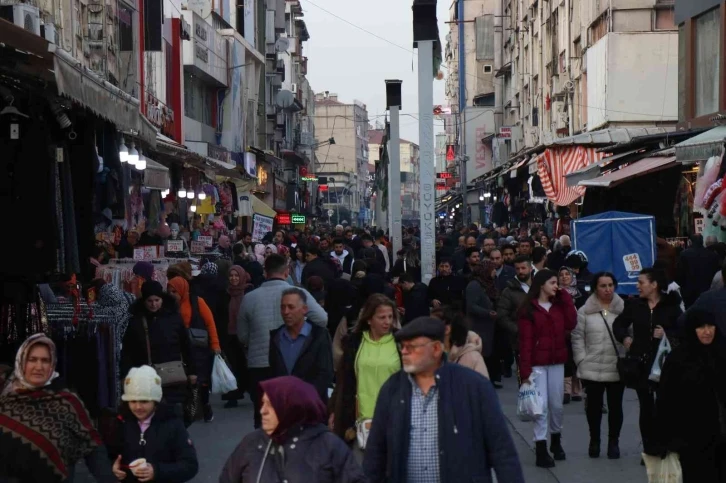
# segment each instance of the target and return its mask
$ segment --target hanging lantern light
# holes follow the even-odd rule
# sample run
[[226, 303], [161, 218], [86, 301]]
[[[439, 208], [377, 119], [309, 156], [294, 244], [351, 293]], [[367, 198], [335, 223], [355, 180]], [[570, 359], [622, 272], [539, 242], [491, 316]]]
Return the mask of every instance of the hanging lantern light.
[[120, 143], [119, 150], [119, 158], [121, 163], [126, 163], [128, 160], [129, 155], [129, 151], [122, 137], [121, 145]]
[[200, 201], [205, 200], [207, 196], [203, 189], [200, 189], [200, 190], [197, 196]]
[[138, 162], [139, 158], [139, 154], [132, 143], [131, 142], [131, 146], [128, 152], [128, 156], [127, 160], [129, 164], [134, 165]]
[[140, 154], [139, 152], [139, 158], [137, 162], [135, 164], [135, 168], [140, 171], [146, 169], [147, 164], [146, 159], [141, 152]]
[[189, 190], [188, 192], [187, 190], [186, 197], [188, 199], [194, 199], [195, 197], [195, 192], [193, 190]]
[[187, 193], [183, 185], [180, 188], [177, 193], [179, 199], [186, 198], [186, 195]]
[[196, 213], [197, 209], [196, 205], [192, 205], [190, 206], [190, 210], [192, 213]]

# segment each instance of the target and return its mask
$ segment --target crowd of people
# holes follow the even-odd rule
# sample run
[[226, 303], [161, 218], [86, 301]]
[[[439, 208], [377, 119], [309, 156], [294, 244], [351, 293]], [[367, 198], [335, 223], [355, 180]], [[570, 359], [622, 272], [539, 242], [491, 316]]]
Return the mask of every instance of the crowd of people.
[[[600, 458], [602, 416], [607, 414], [606, 458], [620, 459], [619, 439], [623, 426], [623, 398], [626, 387], [636, 390], [640, 408], [639, 429], [646, 455], [678, 454], [685, 483], [726, 482], [726, 265], [723, 248], [695, 235], [683, 253], [661, 243], [658, 264], [639, 272], [636, 297], [619, 296], [617, 278], [610, 272], [591, 273], [586, 254], [572, 249], [568, 234], [552, 241], [543, 227], [517, 229], [465, 226], [439, 234], [436, 246], [436, 277], [422, 284], [418, 229], [406, 229], [403, 249], [394, 254], [385, 232], [336, 226], [330, 233], [275, 230], [257, 244], [247, 232], [223, 247], [228, 256], [204, 263], [196, 274], [186, 262], [169, 267], [167, 287], [153, 280], [147, 266], [139, 264], [138, 298], [134, 301], [98, 280], [98, 307], [125, 321], [121, 359], [123, 401], [111, 430], [98, 432], [79, 398], [57, 377], [55, 344], [40, 333], [29, 338], [18, 351], [14, 368], [0, 370], [0, 482], [72, 481], [75, 464], [83, 458], [97, 481], [187, 482], [198, 473], [197, 453], [186, 429], [196, 420], [214, 421], [210, 400], [213, 360], [223, 354], [239, 388], [222, 396], [228, 409], [249, 395], [253, 405], [255, 431], [243, 437], [221, 471], [219, 482], [403, 482], [479, 481], [524, 482], [522, 467], [497, 395], [504, 377], [537, 387], [543, 410], [532, 421], [536, 465], [547, 469], [568, 459], [561, 441], [565, 432], [564, 405], [584, 401], [590, 438], [588, 455]], [[663, 363], [660, 350], [665, 338], [673, 348]], [[40, 424], [35, 414], [49, 416], [53, 424]], [[660, 367], [659, 377], [652, 378], [651, 367]]]

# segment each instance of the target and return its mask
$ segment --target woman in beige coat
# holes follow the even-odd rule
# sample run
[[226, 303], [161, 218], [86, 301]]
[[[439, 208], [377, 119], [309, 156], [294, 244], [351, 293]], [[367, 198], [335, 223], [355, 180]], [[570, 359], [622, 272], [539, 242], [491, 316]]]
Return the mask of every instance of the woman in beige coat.
[[449, 307], [442, 307], [432, 311], [431, 316], [443, 320], [446, 325], [445, 348], [448, 361], [454, 363], [467, 367], [479, 373], [489, 380], [489, 373], [482, 354], [482, 340], [480, 336], [474, 332], [470, 331], [462, 314]]
[[625, 385], [620, 379], [617, 367], [618, 358], [625, 353], [624, 347], [615, 340], [612, 330], [613, 321], [624, 311], [624, 302], [615, 292], [617, 282], [613, 274], [606, 272], [600, 272], [593, 277], [594, 291], [578, 311], [578, 324], [571, 336], [574, 360], [578, 376], [583, 382], [587, 396], [586, 414], [590, 432], [589, 456], [596, 459], [600, 454], [600, 433], [604, 395], [607, 391], [609, 437], [608, 435], [607, 458], [616, 459], [620, 458], [619, 437], [623, 421], [623, 411], [622, 402]]

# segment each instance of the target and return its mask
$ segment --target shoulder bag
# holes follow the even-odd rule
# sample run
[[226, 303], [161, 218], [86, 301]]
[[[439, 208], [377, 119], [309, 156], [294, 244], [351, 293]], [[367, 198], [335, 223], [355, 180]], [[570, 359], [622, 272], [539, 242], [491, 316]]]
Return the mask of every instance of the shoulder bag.
[[153, 367], [161, 379], [162, 383], [162, 387], [177, 385], [182, 384], [187, 382], [187, 378], [182, 361], [173, 361], [157, 364], [152, 363], [149, 334], [147, 321], [145, 317], [142, 318], [145, 333], [147, 354], [149, 365]]
[[203, 322], [199, 310], [197, 296], [191, 295], [190, 298], [190, 302], [192, 309], [192, 314], [189, 328], [187, 329], [191, 347], [196, 348], [209, 349], [209, 335]]
[[618, 349], [612, 332], [605, 316], [600, 311], [600, 314], [603, 320], [614, 348], [616, 354], [618, 358], [617, 365], [617, 369], [620, 377], [620, 381], [624, 383], [626, 387], [633, 389], [637, 388], [642, 385], [644, 362], [642, 357], [632, 355], [629, 351], [625, 357], [620, 357]]

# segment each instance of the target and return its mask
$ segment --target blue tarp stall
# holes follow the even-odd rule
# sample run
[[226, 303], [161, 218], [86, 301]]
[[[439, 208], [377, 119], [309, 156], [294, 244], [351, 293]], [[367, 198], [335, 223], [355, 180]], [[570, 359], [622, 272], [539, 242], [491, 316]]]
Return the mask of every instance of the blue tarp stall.
[[571, 227], [573, 249], [583, 251], [589, 259], [588, 269], [592, 272], [607, 271], [614, 273], [618, 283], [618, 294], [637, 294], [637, 276], [642, 269], [653, 266], [657, 257], [655, 218], [651, 216], [622, 212], [612, 211], [574, 220]]

